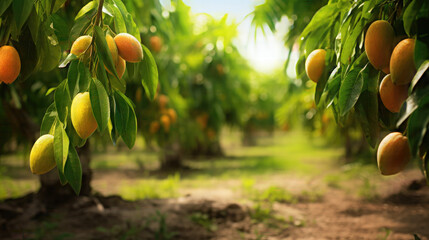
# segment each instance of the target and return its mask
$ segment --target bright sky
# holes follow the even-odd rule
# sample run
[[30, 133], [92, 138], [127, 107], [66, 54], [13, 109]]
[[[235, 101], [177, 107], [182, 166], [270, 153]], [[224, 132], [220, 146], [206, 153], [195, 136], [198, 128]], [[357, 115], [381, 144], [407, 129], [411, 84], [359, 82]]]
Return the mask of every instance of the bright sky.
[[274, 34], [272, 34], [268, 29], [265, 36], [260, 32], [258, 32], [255, 42], [254, 31], [251, 27], [251, 17], [244, 18], [252, 12], [255, 6], [265, 1], [261, 0], [219, 0], [215, 1], [193, 0], [183, 0], [186, 4], [190, 6], [193, 13], [207, 13], [217, 18], [220, 18], [227, 14], [229, 20], [234, 20], [240, 24], [238, 28], [239, 34], [236, 44], [243, 56], [248, 59], [250, 64], [257, 70], [261, 72], [268, 73], [283, 67], [287, 56], [287, 51], [283, 44], [282, 38], [287, 30], [287, 22], [281, 22], [280, 28], [285, 30]]

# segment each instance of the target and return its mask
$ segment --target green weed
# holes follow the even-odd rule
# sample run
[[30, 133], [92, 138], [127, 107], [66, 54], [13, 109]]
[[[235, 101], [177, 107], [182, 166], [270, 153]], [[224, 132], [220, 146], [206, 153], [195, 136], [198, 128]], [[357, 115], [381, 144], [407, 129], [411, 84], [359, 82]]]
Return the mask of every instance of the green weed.
[[214, 232], [218, 230], [217, 224], [212, 221], [207, 214], [196, 212], [197, 213], [193, 213], [190, 217], [191, 221], [201, 226], [207, 230], [208, 231]]
[[150, 198], [151, 199], [172, 198], [178, 196], [178, 190], [180, 186], [180, 173], [173, 174], [175, 175], [170, 175], [167, 179], [163, 180], [141, 180], [135, 183], [131, 186], [126, 184], [121, 188], [121, 192], [120, 194], [124, 199], [129, 200], [146, 199]]

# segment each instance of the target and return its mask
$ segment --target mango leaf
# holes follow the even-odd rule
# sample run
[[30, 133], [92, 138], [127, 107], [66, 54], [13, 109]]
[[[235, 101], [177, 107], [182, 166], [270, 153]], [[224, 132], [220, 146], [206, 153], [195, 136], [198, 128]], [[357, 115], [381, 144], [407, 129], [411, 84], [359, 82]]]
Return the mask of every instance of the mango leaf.
[[50, 130], [54, 127], [55, 127], [55, 123], [57, 120], [57, 114], [55, 106], [55, 103], [52, 103], [48, 108], [46, 111], [44, 116], [42, 120], [40, 131], [40, 136], [47, 134], [52, 134], [53, 136], [54, 131]]
[[68, 124], [66, 130], [67, 134], [69, 137], [70, 142], [72, 146], [77, 147], [81, 147], [86, 143], [86, 139], [81, 139], [74, 128], [74, 127], [71, 122], [71, 118], [68, 118], [67, 120]]
[[[37, 29], [38, 35], [37, 33], [37, 38], [35, 42], [37, 51], [38, 52], [39, 60], [37, 67], [40, 70], [46, 72], [50, 71], [58, 66], [61, 56], [61, 48], [58, 41], [57, 37], [54, 31], [51, 27], [52, 22], [47, 20], [45, 22], [41, 23], [39, 28]], [[34, 12], [31, 16], [35, 15], [38, 16]], [[30, 17], [30, 21], [33, 21], [32, 17]], [[40, 21], [39, 19], [34, 21]], [[28, 27], [32, 28], [31, 26]]]
[[75, 18], [75, 21], [81, 17], [88, 12], [96, 8], [97, 6], [97, 2], [95, 1], [90, 1], [90, 2], [85, 5], [85, 6], [81, 8]]
[[429, 61], [429, 36], [423, 37], [418, 36], [415, 42], [414, 54], [414, 58], [415, 66], [418, 68], [422, 67], [421, 66], [425, 61]]
[[20, 32], [21, 28], [28, 18], [30, 14], [33, 7], [34, 1], [35, 0], [14, 0], [13, 3], [13, 15], [16, 23], [17, 31]]
[[306, 75], [305, 68], [305, 61], [306, 59], [304, 54], [302, 54], [299, 58], [296, 64], [295, 69], [297, 78], [302, 79], [308, 79]]
[[118, 8], [124, 20], [127, 30], [127, 32], [137, 38], [138, 41], [141, 42], [140, 33], [130, 13], [129, 14], [123, 2], [119, 0], [113, 0], [114, 4], [114, 6]]
[[116, 112], [116, 102], [113, 94], [111, 95], [109, 95], [110, 111], [110, 120], [108, 124], [109, 135], [110, 135], [112, 142], [115, 146], [118, 137], [118, 133], [115, 120]]
[[412, 27], [418, 13], [421, 8], [424, 1], [425, 0], [412, 0], [405, 10], [403, 15], [404, 29], [408, 36], [411, 36], [412, 34]]
[[309, 54], [315, 49], [319, 48], [323, 42], [324, 39], [330, 29], [331, 28], [319, 27], [321, 28], [316, 29], [310, 33], [306, 39], [305, 44], [306, 56], [308, 57]]
[[83, 62], [77, 61], [73, 61], [70, 65], [67, 77], [69, 91], [72, 100], [75, 97], [77, 93], [81, 92], [85, 92], [89, 88], [90, 80], [90, 75], [89, 70], [85, 65]]
[[361, 20], [358, 21], [358, 22], [351, 33], [347, 38], [344, 44], [341, 49], [341, 55], [340, 60], [341, 58], [341, 63], [346, 64], [348, 64], [350, 61], [355, 47], [358, 42], [358, 37], [362, 34], [364, 26], [365, 26], [365, 21]]
[[79, 92], [84, 92], [88, 90], [90, 83], [91, 79], [89, 70], [83, 62], [79, 62], [78, 68], [79, 70]]
[[126, 101], [118, 91], [115, 91], [114, 95], [115, 101], [115, 114], [114, 119], [115, 127], [118, 132], [118, 133], [121, 137], [127, 130], [127, 126], [129, 114], [129, 109], [128, 104]]
[[418, 107], [411, 115], [408, 122], [408, 136], [409, 142], [411, 149], [411, 151], [414, 156], [417, 155], [419, 147], [422, 142], [427, 130], [427, 126], [429, 123], [429, 98], [425, 98], [424, 101], [420, 102]]
[[426, 87], [422, 88], [416, 88], [414, 92], [409, 96], [401, 108], [399, 115], [400, 116], [397, 122], [396, 126], [399, 128], [399, 126], [403, 124], [408, 118], [420, 105], [420, 103], [424, 103], [428, 101], [429, 101], [429, 97], [428, 93], [429, 91], [429, 87]]
[[109, 74], [108, 77], [109, 80], [111, 84], [113, 89], [121, 91], [123, 93], [125, 93], [126, 89], [126, 83], [124, 79], [123, 78], [121, 79], [115, 77]]
[[96, 13], [96, 9], [92, 9], [86, 13], [77, 20], [75, 22], [73, 26], [70, 31], [70, 38], [69, 36], [70, 43], [74, 42], [78, 37], [85, 34], [85, 32], [84, 32], [88, 27], [92, 19]]
[[112, 4], [107, 3], [104, 5], [109, 12], [113, 14], [113, 18], [116, 31], [119, 32], [127, 32], [127, 28], [124, 21], [123, 17], [120, 11], [117, 6], [112, 5]]
[[98, 129], [100, 132], [104, 130], [107, 126], [110, 114], [110, 110], [109, 99], [105, 89], [102, 83], [96, 79], [94, 77], [91, 82], [89, 93], [90, 93], [90, 97], [92, 109], [94, 115], [98, 125]]
[[142, 45], [145, 57], [144, 58], [139, 64], [140, 68], [140, 71], [143, 77], [142, 84], [148, 97], [150, 100], [154, 100], [157, 88], [158, 82], [158, 71], [156, 63], [149, 49]]
[[67, 118], [69, 111], [71, 103], [71, 101], [70, 96], [68, 91], [67, 80], [63, 80], [60, 84], [55, 91], [54, 98], [56, 109], [58, 114], [58, 118], [63, 124], [67, 124]]
[[368, 91], [364, 91], [359, 98], [355, 106], [355, 109], [358, 115], [359, 120], [367, 141], [371, 147], [375, 148], [378, 138], [379, 131], [378, 116], [378, 103], [377, 94], [373, 92]]
[[341, 83], [341, 74], [340, 76], [339, 74], [334, 77], [328, 80], [327, 84], [325, 88], [325, 92], [323, 93], [325, 101], [325, 107], [328, 108], [333, 102], [335, 97], [338, 95]]
[[79, 62], [78, 60], [76, 61], [72, 61], [69, 66], [67, 75], [67, 79], [69, 91], [72, 100], [74, 97], [79, 91], [78, 78], [79, 72], [78, 68]]
[[99, 58], [103, 61], [107, 69], [108, 70], [112, 73], [113, 73], [116, 78], [118, 78], [113, 60], [105, 38], [105, 35], [102, 30], [99, 26], [95, 26], [94, 29], [95, 44]]
[[104, 63], [102, 59], [101, 58], [97, 59], [99, 60], [97, 64], [96, 71], [97, 69], [96, 74], [97, 78], [103, 85], [107, 90], [108, 88], [110, 93], [110, 84], [108, 82], [109, 80], [106, 72], [104, 67]]
[[365, 1], [363, 6], [362, 13], [362, 17], [366, 19], [370, 19], [372, 15], [372, 11], [375, 7], [375, 6], [379, 4], [382, 0], [374, 0], [372, 1]]
[[64, 173], [68, 182], [76, 194], [77, 195], [79, 195], [81, 189], [82, 179], [82, 169], [79, 157], [74, 147], [70, 145], [69, 148], [68, 159], [66, 162], [65, 168], [64, 169]]
[[351, 108], [355, 105], [358, 100], [362, 90], [363, 84], [363, 79], [359, 74], [359, 69], [353, 69], [346, 75], [344, 80], [342, 81], [341, 86], [339, 90], [339, 103], [338, 101], [340, 112], [340, 116], [343, 116], [349, 112]]
[[[118, 131], [125, 143], [128, 147], [130, 149], [134, 146], [136, 138], [137, 132], [137, 122], [135, 112], [130, 100], [122, 93], [117, 91], [115, 94], [115, 99], [117, 103], [118, 108], [116, 110], [122, 115], [118, 120], [123, 122], [119, 125], [122, 129]], [[119, 123], [116, 121], [116, 117], [114, 122]], [[124, 111], [125, 107], [128, 109]]]
[[0, 2], [0, 17], [10, 5], [12, 2], [12, 0], [3, 0], [1, 1]]
[[334, 3], [325, 6], [319, 9], [314, 15], [310, 22], [306, 27], [302, 33], [301, 36], [305, 38], [307, 34], [317, 29], [322, 26], [326, 28], [329, 24], [331, 20], [331, 18], [335, 18], [340, 11], [339, 11], [338, 7], [340, 3]]
[[427, 60], [423, 62], [412, 80], [410, 87], [410, 88], [411, 93], [418, 82], [422, 77], [429, 67], [429, 60]]
[[52, 1], [51, 12], [51, 14], [57, 12], [63, 5], [66, 1], [67, 0], [54, 0], [56, 1]]
[[63, 18], [63, 17], [58, 14], [54, 14], [50, 16], [50, 18], [52, 22], [52, 27], [57, 38], [60, 43], [60, 45], [62, 44], [64, 49], [68, 47], [69, 33], [71, 29], [71, 27], [68, 23], [68, 19]]
[[60, 124], [57, 124], [55, 128], [54, 141], [54, 155], [61, 183], [64, 185], [67, 181], [65, 176], [64, 173], [64, 169], [68, 155], [69, 145], [69, 139], [64, 129], [63, 124], [59, 123]]

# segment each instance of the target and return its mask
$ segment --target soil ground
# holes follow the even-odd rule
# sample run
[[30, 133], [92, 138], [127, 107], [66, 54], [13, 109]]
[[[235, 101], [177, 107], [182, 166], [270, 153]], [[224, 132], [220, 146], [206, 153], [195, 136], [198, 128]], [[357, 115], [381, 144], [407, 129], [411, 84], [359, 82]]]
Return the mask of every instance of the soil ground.
[[[429, 189], [419, 170], [412, 167], [393, 177], [379, 177], [373, 164], [365, 165], [355, 164], [339, 165], [341, 150], [335, 149], [328, 153], [316, 151], [325, 148], [316, 142], [306, 155], [298, 148], [293, 147], [289, 136], [276, 136], [272, 142], [265, 142], [262, 146], [243, 149], [227, 141], [229, 147], [227, 159], [197, 159], [186, 161], [188, 168], [177, 173], [154, 172], [156, 161], [146, 160], [140, 169], [134, 165], [111, 154], [112, 159], [119, 159], [113, 166], [106, 155], [94, 155], [94, 179], [92, 185], [96, 194], [90, 197], [84, 197], [54, 207], [40, 208], [33, 193], [0, 201], [0, 239], [193, 239], [356, 239], [414, 239], [413, 233], [424, 239], [429, 239]], [[37, 189], [37, 178], [26, 176], [25, 169], [15, 168], [6, 161], [2, 163], [8, 167], [0, 180], [2, 185], [26, 181], [23, 185], [29, 185], [31, 190]], [[293, 163], [289, 165], [283, 156], [285, 150]], [[293, 135], [293, 142], [308, 141]], [[150, 159], [156, 157], [147, 155], [144, 159]], [[280, 156], [282, 165], [277, 165]]]

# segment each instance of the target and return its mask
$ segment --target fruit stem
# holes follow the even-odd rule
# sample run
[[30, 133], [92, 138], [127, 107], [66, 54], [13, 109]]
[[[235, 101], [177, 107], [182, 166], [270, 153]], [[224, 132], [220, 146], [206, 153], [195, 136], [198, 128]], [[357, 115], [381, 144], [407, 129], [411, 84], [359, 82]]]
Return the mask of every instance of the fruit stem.
[[94, 25], [98, 25], [100, 24], [101, 26], [102, 20], [102, 9], [104, 4], [104, 0], [100, 0], [98, 8], [96, 17]]

